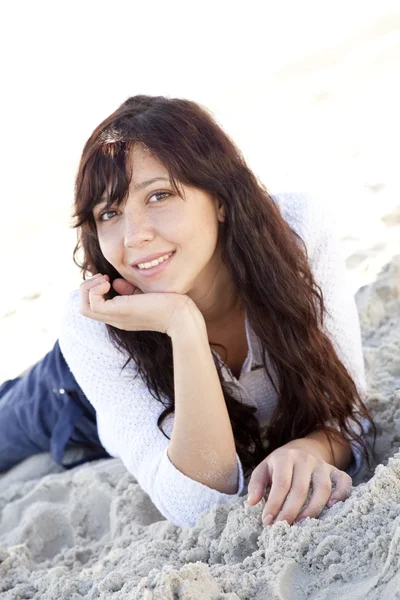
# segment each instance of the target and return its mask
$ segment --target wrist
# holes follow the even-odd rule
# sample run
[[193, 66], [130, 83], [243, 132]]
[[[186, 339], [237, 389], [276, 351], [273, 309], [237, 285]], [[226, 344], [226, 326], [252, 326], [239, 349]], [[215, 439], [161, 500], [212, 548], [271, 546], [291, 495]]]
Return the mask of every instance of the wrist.
[[352, 448], [350, 442], [344, 438], [337, 432], [332, 432], [333, 436], [331, 439], [332, 449], [331, 449], [327, 435], [323, 430], [317, 429], [308, 435], [308, 436], [294, 440], [288, 444], [306, 451], [318, 457], [337, 468], [342, 470], [346, 469], [350, 462], [352, 457]]
[[174, 318], [170, 326], [166, 332], [174, 342], [174, 339], [190, 337], [194, 335], [205, 335], [207, 338], [207, 331], [203, 315], [202, 314], [194, 303], [190, 298], [182, 308], [175, 312]]
[[319, 440], [307, 437], [303, 438], [300, 438], [293, 440], [284, 446], [302, 450], [330, 464], [331, 464], [332, 458], [325, 445]]

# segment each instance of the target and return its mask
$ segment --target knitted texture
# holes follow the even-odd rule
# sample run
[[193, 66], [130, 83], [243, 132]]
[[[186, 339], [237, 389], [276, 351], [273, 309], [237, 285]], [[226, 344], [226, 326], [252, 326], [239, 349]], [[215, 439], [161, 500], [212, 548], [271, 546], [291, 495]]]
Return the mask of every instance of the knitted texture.
[[[234, 494], [224, 494], [186, 476], [173, 465], [167, 454], [169, 442], [157, 426], [157, 420], [164, 408], [150, 393], [141, 377], [132, 361], [123, 369], [127, 356], [111, 343], [105, 324], [83, 316], [79, 311], [79, 290], [74, 290], [66, 301], [59, 344], [64, 357], [77, 382], [96, 411], [98, 431], [101, 442], [111, 456], [119, 457], [165, 518], [179, 526], [194, 526], [200, 514], [215, 504], [224, 504], [238, 499], [244, 492], [243, 468], [237, 453], [238, 475], [238, 491]], [[310, 194], [294, 193], [281, 193], [272, 195], [285, 220], [305, 241], [313, 274], [323, 292], [325, 304], [330, 316], [325, 316], [325, 330], [332, 340], [339, 356], [351, 374], [363, 399], [366, 393], [366, 387], [359, 320], [355, 301], [350, 288], [334, 217], [328, 208]], [[247, 398], [249, 404], [257, 406], [260, 423], [266, 425], [276, 405], [277, 397], [262, 369], [251, 371], [252, 366], [260, 361], [257, 342], [246, 317], [246, 330], [249, 352], [238, 381], [225, 366], [223, 370], [224, 379], [233, 381]], [[362, 458], [359, 446], [352, 441], [353, 460], [346, 472], [352, 476], [359, 470]], [[171, 414], [163, 421], [163, 430], [171, 437], [175, 415]], [[364, 432], [369, 430], [369, 422], [363, 419]]]

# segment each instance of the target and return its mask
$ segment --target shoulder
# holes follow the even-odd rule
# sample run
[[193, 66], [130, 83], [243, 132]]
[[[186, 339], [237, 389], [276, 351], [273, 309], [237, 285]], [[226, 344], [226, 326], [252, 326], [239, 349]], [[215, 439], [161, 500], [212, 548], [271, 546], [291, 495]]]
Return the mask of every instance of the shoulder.
[[337, 222], [335, 212], [332, 206], [325, 200], [312, 192], [282, 192], [270, 194], [278, 207], [283, 218], [296, 233], [301, 236], [307, 247], [309, 256], [313, 255], [314, 251], [322, 246], [326, 245], [328, 240], [337, 238]]

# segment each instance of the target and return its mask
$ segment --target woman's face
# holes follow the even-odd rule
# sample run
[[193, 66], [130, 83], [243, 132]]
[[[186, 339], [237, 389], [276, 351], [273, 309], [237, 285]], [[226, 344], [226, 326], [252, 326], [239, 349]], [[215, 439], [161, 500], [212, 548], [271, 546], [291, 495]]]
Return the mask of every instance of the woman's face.
[[[194, 300], [201, 298], [213, 285], [221, 265], [220, 250], [218, 242], [218, 222], [224, 220], [223, 209], [216, 199], [196, 188], [189, 186], [180, 186], [184, 199], [177, 195], [170, 184], [166, 168], [143, 147], [136, 144], [131, 154], [132, 166], [132, 178], [127, 201], [122, 206], [106, 211], [104, 202], [96, 206], [93, 211], [101, 250], [104, 256], [123, 278], [145, 292], [173, 292], [189, 295]], [[174, 252], [173, 256], [158, 272], [142, 271], [136, 266], [131, 266], [133, 262], [145, 262], [146, 256], [160, 253], [168, 254]], [[146, 183], [156, 177], [166, 179]]]

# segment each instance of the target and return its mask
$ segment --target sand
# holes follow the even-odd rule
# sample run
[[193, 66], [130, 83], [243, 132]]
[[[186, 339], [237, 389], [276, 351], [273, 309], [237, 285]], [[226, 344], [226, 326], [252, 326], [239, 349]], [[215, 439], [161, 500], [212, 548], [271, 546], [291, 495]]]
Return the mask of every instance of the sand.
[[245, 496], [224, 506], [215, 506], [201, 514], [194, 528], [178, 527], [165, 520], [119, 459], [101, 460], [64, 471], [53, 463], [47, 454], [32, 456], [12, 469], [0, 479], [0, 599], [32, 598], [76, 600], [80, 598], [181, 599], [296, 599], [365, 598], [378, 600], [400, 598], [400, 409], [400, 252], [383, 269], [374, 283], [360, 288], [356, 298], [362, 329], [363, 345], [369, 388], [368, 403], [378, 428], [377, 460], [370, 471], [365, 463], [353, 482], [353, 492], [347, 500], [323, 511], [318, 519], [307, 519], [304, 523], [291, 526], [284, 522], [262, 527], [261, 515], [265, 500], [251, 508]]
[[[400, 63], [398, 47], [385, 54], [377, 46], [375, 62], [372, 47], [358, 39], [359, 63], [332, 60], [332, 70], [317, 61], [312, 70], [308, 62], [302, 71], [297, 63], [282, 81], [282, 97], [303, 87], [312, 99], [292, 121], [304, 124], [304, 131], [321, 123], [321, 136], [335, 142], [331, 165], [332, 181], [321, 175], [320, 190], [326, 201], [342, 202], [342, 243], [360, 317], [365, 365], [369, 389], [367, 401], [378, 429], [377, 456], [370, 469], [364, 464], [354, 480], [351, 497], [301, 524], [291, 526], [284, 522], [263, 528], [261, 516], [265, 500], [250, 508], [244, 496], [226, 506], [216, 506], [201, 514], [194, 528], [179, 528], [166, 521], [119, 459], [95, 461], [65, 472], [46, 453], [30, 457], [0, 477], [0, 598], [7, 600], [35, 599], [52, 600], [104, 599], [185, 600], [343, 599], [390, 600], [400, 597], [400, 215], [398, 172], [398, 104], [393, 86]], [[67, 276], [74, 239], [66, 230], [64, 217], [56, 216], [39, 237], [27, 220], [16, 245], [12, 232], [1, 236], [5, 247], [27, 253], [41, 246], [32, 280], [18, 278], [3, 299], [0, 314], [0, 335], [7, 354], [0, 366], [0, 381], [15, 376], [50, 349], [56, 338], [60, 314], [56, 309], [79, 280], [76, 269]], [[385, 110], [381, 121], [371, 119], [372, 88], [385, 92]], [[315, 159], [308, 150], [284, 167], [299, 172]], [[268, 186], [273, 169], [260, 152], [266, 170], [263, 178]], [[343, 128], [337, 128], [338, 105], [343, 105]], [[22, 345], [15, 331], [21, 332], [35, 343]], [[267, 85], [257, 96], [263, 103], [271, 91]], [[66, 461], [81, 457], [80, 449], [70, 450]], [[362, 63], [362, 49], [371, 49], [370, 59]], [[322, 152], [317, 144], [315, 152], [326, 161], [326, 146]], [[60, 254], [44, 251], [56, 244]], [[257, 115], [269, 113], [262, 108], [254, 110]], [[365, 122], [360, 113], [360, 106], [365, 110]], [[287, 138], [295, 138], [293, 128]], [[279, 190], [294, 189], [278, 185]]]

